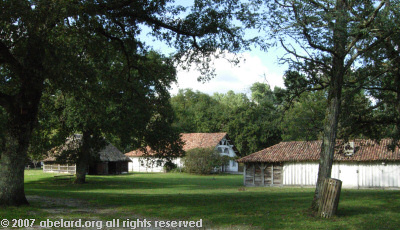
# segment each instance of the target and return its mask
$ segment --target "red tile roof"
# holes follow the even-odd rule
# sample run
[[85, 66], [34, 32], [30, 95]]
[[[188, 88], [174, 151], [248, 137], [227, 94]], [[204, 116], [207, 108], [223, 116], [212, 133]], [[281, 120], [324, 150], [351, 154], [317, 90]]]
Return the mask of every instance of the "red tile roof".
[[[216, 147], [223, 138], [227, 136], [227, 133], [182, 133], [181, 136], [181, 140], [185, 143], [182, 150], [187, 151], [196, 148], [203, 148]], [[125, 154], [126, 156], [131, 157], [139, 157], [145, 155], [145, 154], [141, 149], [137, 149], [137, 150], [132, 151]], [[154, 154], [149, 147], [146, 147], [147, 152], [151, 155], [155, 155]]]
[[[137, 149], [132, 151], [131, 151], [127, 153], [125, 153], [125, 156], [130, 157], [140, 157], [146, 154], [145, 153], [142, 149]], [[147, 146], [146, 149], [147, 153], [149, 153], [149, 155], [154, 155], [155, 153], [150, 149], [151, 148]]]
[[205, 148], [216, 147], [219, 143], [227, 134], [228, 133], [185, 133], [181, 134], [181, 140], [185, 143], [182, 150], [187, 151], [196, 148]]
[[[294, 141], [290, 142], [282, 142], [270, 147], [237, 160], [239, 162], [286, 162], [309, 161], [318, 161], [321, 148], [322, 141]], [[338, 140], [336, 149], [334, 155], [334, 161], [400, 161], [400, 151], [397, 146], [394, 151], [388, 150], [387, 146], [391, 144], [391, 139], [383, 139], [378, 143], [372, 140], [353, 140], [354, 144], [354, 154], [348, 157], [344, 154], [342, 141]]]

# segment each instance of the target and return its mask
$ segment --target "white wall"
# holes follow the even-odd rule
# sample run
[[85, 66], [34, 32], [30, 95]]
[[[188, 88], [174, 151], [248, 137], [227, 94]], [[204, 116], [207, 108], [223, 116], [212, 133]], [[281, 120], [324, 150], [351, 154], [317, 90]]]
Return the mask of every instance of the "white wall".
[[[131, 157], [129, 158], [133, 161], [129, 163], [128, 167], [129, 171], [138, 172], [163, 172], [163, 168], [164, 162], [159, 162], [161, 163], [157, 164], [157, 159], [153, 159], [146, 163], [146, 158], [136, 157]], [[222, 155], [226, 155], [230, 157], [236, 157], [236, 154], [233, 149], [233, 145], [231, 145], [227, 142], [225, 138], [223, 138], [220, 143], [220, 144], [216, 146], [217, 151], [219, 151]], [[238, 172], [238, 163], [234, 160], [230, 160], [229, 164], [224, 168], [224, 171], [229, 172]], [[178, 167], [183, 167], [182, 163], [181, 162], [181, 158], [176, 158], [178, 159], [173, 160], [173, 163], [177, 164]], [[142, 163], [142, 159], [143, 161], [143, 166]]]
[[[236, 157], [236, 154], [233, 149], [233, 145], [229, 145], [231, 144], [227, 142], [225, 138], [224, 138], [220, 141], [219, 145], [216, 146], [217, 151], [221, 153], [221, 155], [225, 155], [231, 157]], [[238, 172], [238, 163], [234, 160], [230, 160], [228, 166], [227, 164], [224, 168], [224, 171], [229, 172]]]
[[318, 170], [318, 165], [317, 163], [309, 162], [298, 162], [294, 163], [290, 162], [285, 162], [283, 166], [283, 184], [286, 185], [299, 185], [303, 186], [311, 185], [315, 185], [317, 180]]
[[[158, 159], [151, 158], [135, 157], [130, 157], [130, 158], [133, 162], [129, 162], [128, 169], [131, 172], [164, 172], [163, 167], [165, 163], [165, 161], [158, 161]], [[182, 167], [181, 161], [180, 157], [175, 159], [171, 161], [176, 164], [178, 167]]]
[[[349, 162], [334, 162], [332, 169], [332, 178], [336, 178], [342, 180], [342, 187], [347, 188], [372, 187], [400, 187], [400, 163], [387, 163], [383, 164], [382, 162], [371, 163]], [[285, 162], [283, 169], [283, 185], [299, 185], [304, 186], [316, 184], [318, 172], [318, 162]]]

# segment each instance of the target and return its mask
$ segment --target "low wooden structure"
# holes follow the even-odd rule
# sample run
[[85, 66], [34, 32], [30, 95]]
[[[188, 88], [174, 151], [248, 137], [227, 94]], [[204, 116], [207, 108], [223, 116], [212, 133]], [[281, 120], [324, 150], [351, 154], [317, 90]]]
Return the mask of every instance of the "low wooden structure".
[[[243, 182], [245, 186], [315, 186], [318, 175], [319, 157], [321, 146], [321, 141], [294, 141], [290, 142], [282, 142], [270, 147], [237, 160], [245, 166]], [[335, 151], [331, 177], [342, 180], [342, 186], [346, 188], [396, 188], [400, 187], [400, 150], [396, 147], [394, 151], [389, 150], [388, 147], [392, 141], [388, 139], [384, 139], [379, 142], [371, 140], [362, 140], [358, 139], [347, 143], [338, 140]]]
[[[99, 151], [96, 158], [89, 163], [88, 168], [88, 174], [93, 175], [122, 174], [128, 172], [128, 163], [132, 161], [120, 151], [113, 145], [109, 142], [103, 149]], [[61, 155], [60, 151], [70, 150], [77, 149], [81, 140], [81, 134], [75, 134], [74, 136], [67, 139], [66, 143], [62, 146], [58, 147], [59, 150], [54, 150], [49, 152], [49, 157], [43, 161], [43, 171], [47, 172], [66, 173], [75, 174], [76, 170], [75, 164], [61, 164], [56, 160], [60, 153]]]
[[282, 185], [282, 168], [283, 168], [281, 163], [247, 163], [249, 164], [245, 164], [244, 173], [244, 185], [253, 186], [261, 186], [278, 185]]
[[339, 180], [331, 178], [327, 178], [324, 180], [323, 187], [321, 194], [320, 204], [319, 206], [318, 215], [325, 218], [329, 218], [335, 215], [336, 212], [338, 208], [341, 190], [342, 184], [343, 183]]

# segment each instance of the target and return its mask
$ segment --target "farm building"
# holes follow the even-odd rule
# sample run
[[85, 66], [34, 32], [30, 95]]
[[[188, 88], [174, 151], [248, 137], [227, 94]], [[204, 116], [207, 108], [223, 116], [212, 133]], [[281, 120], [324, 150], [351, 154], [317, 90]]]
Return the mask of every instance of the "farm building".
[[[220, 154], [225, 155], [231, 157], [236, 157], [238, 153], [237, 149], [229, 138], [228, 133], [181, 133], [181, 139], [184, 143], [183, 150], [186, 151], [197, 148], [207, 148], [214, 147]], [[161, 159], [153, 158], [150, 156], [152, 155], [151, 150], [148, 150], [150, 157], [146, 157], [144, 152], [140, 150], [135, 150], [124, 154], [127, 156], [133, 161], [129, 163], [129, 171], [142, 172], [164, 172], [163, 168], [165, 161]], [[234, 160], [230, 160], [229, 164], [222, 166], [220, 170], [226, 172], [238, 172], [238, 164]], [[181, 157], [174, 159], [173, 161], [178, 167], [182, 167]]]
[[[128, 172], [128, 163], [131, 160], [127, 157], [112, 144], [108, 143], [103, 149], [99, 151], [98, 157], [97, 157], [89, 163], [88, 174], [93, 175], [119, 174]], [[59, 148], [62, 151], [69, 150], [73, 150], [77, 148], [83, 136], [79, 134], [75, 134], [72, 138], [68, 138], [65, 144], [59, 147], [54, 149], [49, 153], [49, 157], [43, 161], [43, 172], [49, 172], [68, 173], [75, 174], [76, 170], [75, 164], [59, 164], [57, 161], [57, 157], [60, 153], [59, 152]]]
[[[318, 163], [321, 146], [321, 141], [295, 141], [291, 142], [282, 142], [273, 146], [239, 159], [238, 162], [245, 164], [244, 175], [244, 185], [249, 186], [280, 186], [284, 185], [305, 186], [315, 186], [317, 181], [319, 162]], [[355, 188], [378, 187], [400, 187], [400, 150], [396, 147], [394, 151], [387, 150], [392, 140], [384, 139], [378, 143], [371, 140], [355, 140], [347, 143], [337, 142], [337, 146], [334, 155], [334, 161], [332, 171], [332, 178], [336, 178], [342, 180], [342, 186]]]

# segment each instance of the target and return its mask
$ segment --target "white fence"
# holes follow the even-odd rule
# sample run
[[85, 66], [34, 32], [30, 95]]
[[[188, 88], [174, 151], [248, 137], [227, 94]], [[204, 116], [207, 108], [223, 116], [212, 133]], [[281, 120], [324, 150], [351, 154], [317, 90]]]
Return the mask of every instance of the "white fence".
[[49, 172], [66, 173], [75, 174], [76, 172], [76, 167], [75, 165], [71, 165], [51, 164], [44, 164], [43, 167], [43, 171], [45, 172]]

